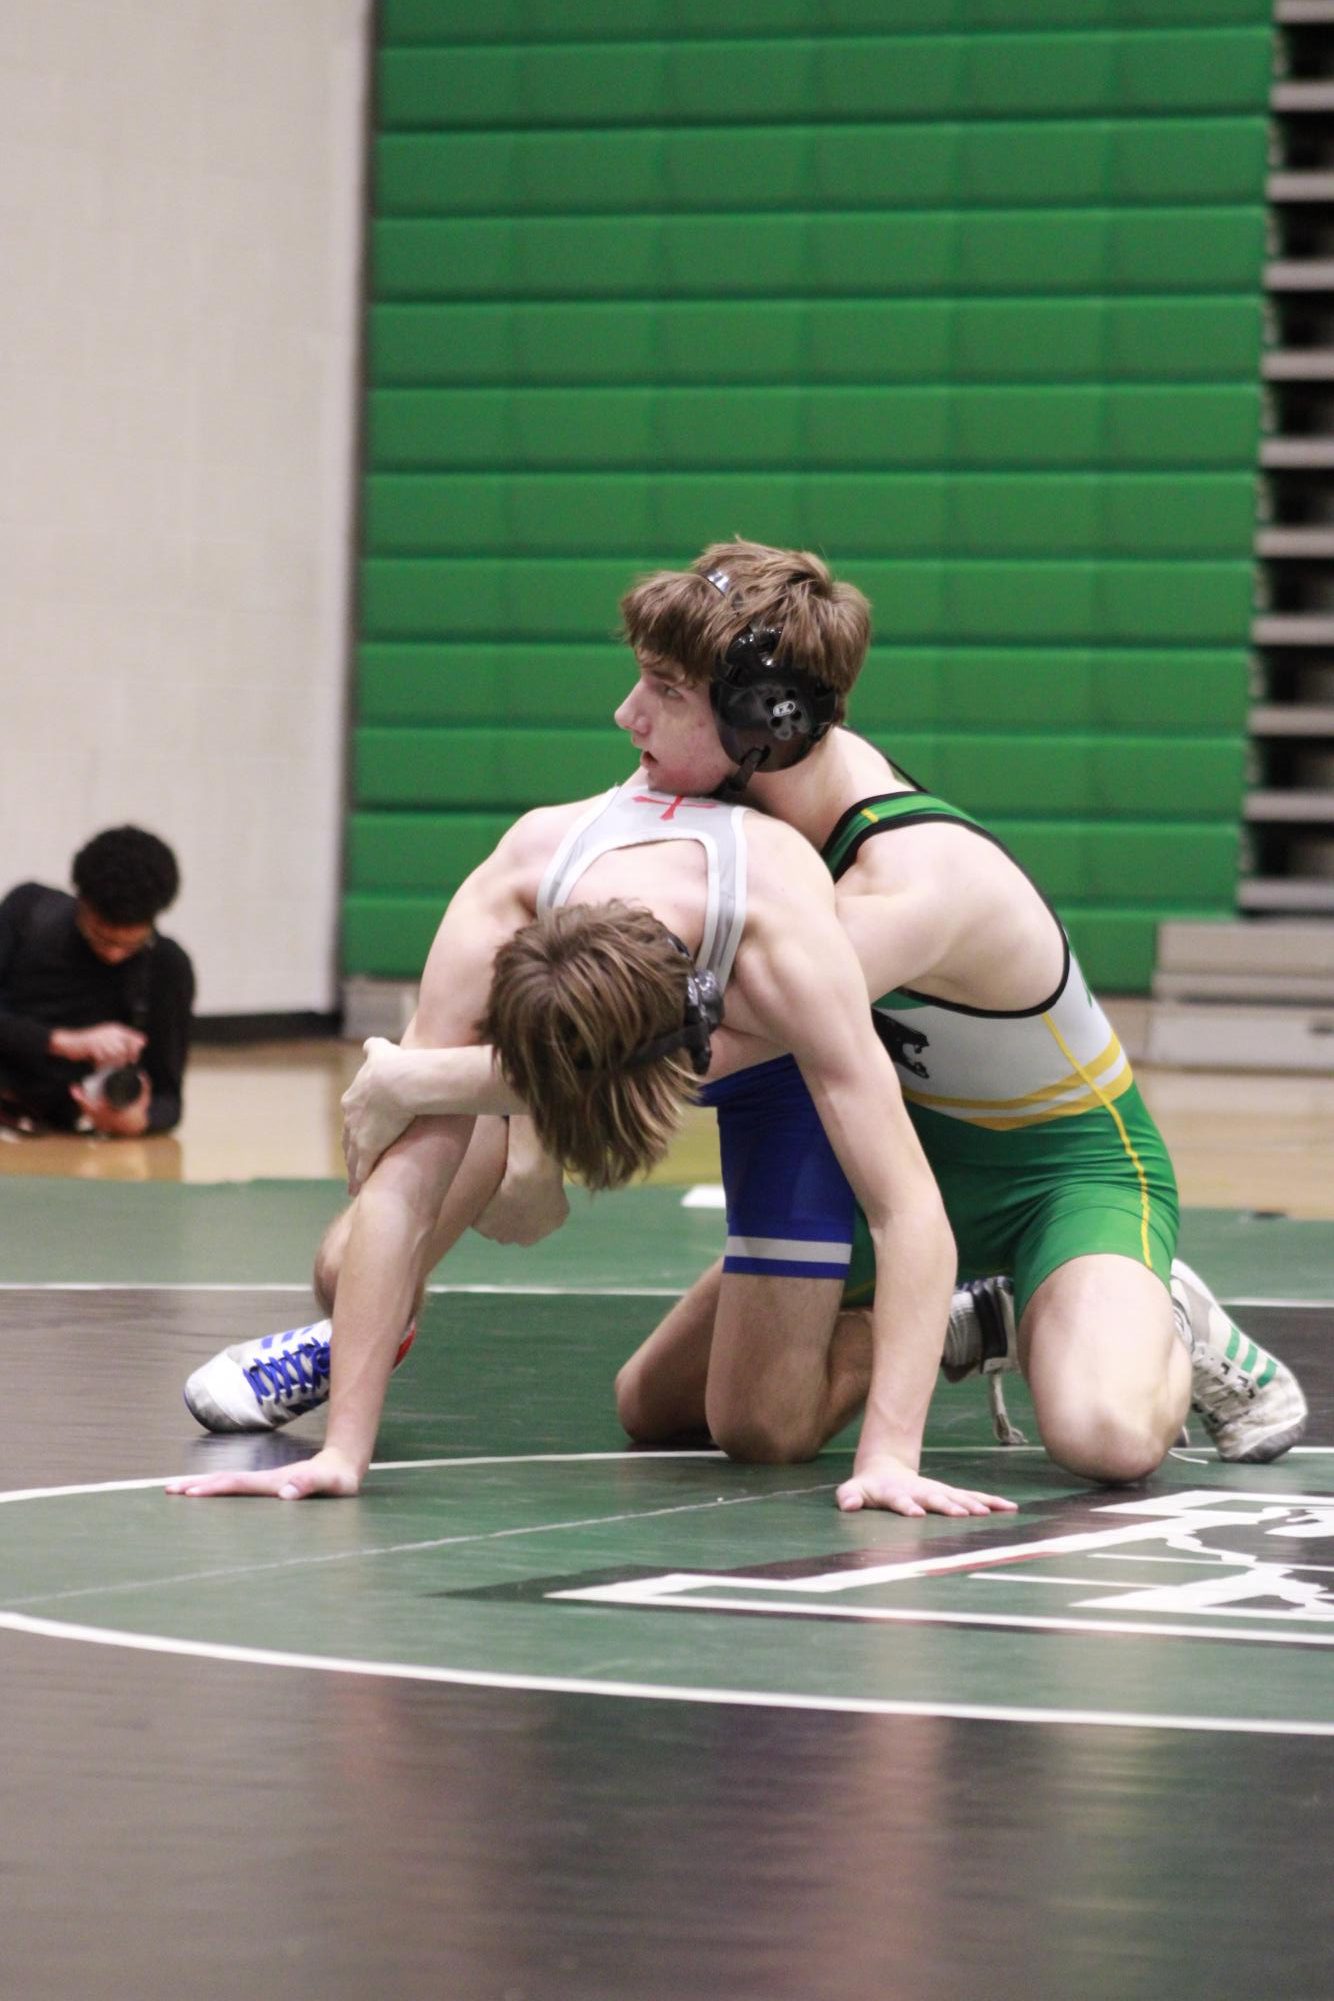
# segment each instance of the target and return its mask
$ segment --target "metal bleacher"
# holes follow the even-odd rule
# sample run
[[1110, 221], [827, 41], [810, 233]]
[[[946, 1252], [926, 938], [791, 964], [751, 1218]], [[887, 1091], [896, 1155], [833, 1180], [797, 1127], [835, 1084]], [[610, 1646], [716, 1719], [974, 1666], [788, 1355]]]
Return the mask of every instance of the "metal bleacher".
[[1266, 414], [1260, 453], [1260, 506], [1256, 537], [1257, 603], [1253, 626], [1253, 703], [1249, 714], [1250, 778], [1245, 803], [1247, 868], [1239, 885], [1237, 922], [1167, 923], [1160, 928], [1147, 1052], [1161, 1061], [1334, 1071], [1334, 0], [1276, 0], [1276, 74], [1271, 99], [1266, 350], [1262, 361]]

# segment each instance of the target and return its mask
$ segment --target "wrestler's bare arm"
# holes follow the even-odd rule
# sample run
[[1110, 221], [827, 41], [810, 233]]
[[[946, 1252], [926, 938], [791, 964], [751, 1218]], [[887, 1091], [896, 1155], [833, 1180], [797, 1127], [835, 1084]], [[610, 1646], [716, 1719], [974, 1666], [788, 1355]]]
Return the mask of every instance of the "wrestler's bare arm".
[[498, 1243], [529, 1247], [549, 1236], [569, 1218], [569, 1204], [562, 1165], [545, 1150], [530, 1116], [515, 1114], [505, 1120], [506, 1145], [504, 1174], [496, 1192], [471, 1227], [480, 1235]]
[[1022, 1010], [1051, 994], [1063, 974], [1064, 942], [1059, 924], [1037, 890], [1003, 849], [954, 822], [900, 828], [891, 839], [867, 840], [835, 887], [839, 918], [859, 957], [871, 996], [925, 983], [931, 992], [966, 1005]]
[[915, 1514], [928, 1509], [964, 1513], [1007, 1504], [992, 1496], [961, 1496], [919, 1475], [923, 1429], [935, 1384], [955, 1273], [955, 1250], [942, 1199], [908, 1115], [893, 1066], [872, 1026], [861, 967], [834, 910], [832, 883], [819, 858], [805, 844], [765, 849], [782, 863], [772, 889], [763, 865], [755, 870], [749, 923], [733, 982], [736, 1026], [787, 1043], [801, 1069], [827, 1134], [867, 1218], [876, 1254], [872, 1379], [852, 1478], [839, 1489], [839, 1505], [847, 1510], [869, 1505]]
[[[357, 1492], [371, 1458], [393, 1357], [422, 1277], [421, 1265], [441, 1210], [467, 1153], [474, 1119], [457, 1115], [416, 1120], [376, 1163], [357, 1199], [335, 1297], [329, 1414], [325, 1445], [312, 1459], [258, 1473], [223, 1473], [169, 1483], [172, 1490], [195, 1495], [249, 1493], [291, 1498]], [[424, 973], [419, 1008], [406, 1040], [474, 1043], [497, 949], [531, 917], [531, 871], [516, 863], [515, 845], [502, 846], [459, 890], [442, 920]]]
[[[362, 1478], [370, 1461], [393, 1354], [421, 1273], [420, 1264], [442, 1202], [464, 1158], [474, 1121], [469, 1114], [419, 1120], [380, 1158], [359, 1196], [335, 1300], [330, 1409], [325, 1451], [341, 1452]], [[513, 850], [505, 844], [468, 879], [453, 899], [438, 930], [423, 975], [417, 1012], [405, 1039], [415, 1047], [476, 1043], [476, 1023], [485, 1006], [496, 952], [532, 915], [525, 873], [513, 865]]]
[[374, 1036], [364, 1043], [364, 1062], [342, 1098], [343, 1142], [350, 1194], [356, 1194], [380, 1155], [418, 1118], [445, 1112], [512, 1115], [526, 1110], [522, 1102], [500, 1075], [488, 1046], [424, 1047], [417, 1045], [418, 1023], [414, 1021], [402, 1045]]
[[[571, 806], [539, 809], [522, 817], [455, 895], [423, 969], [416, 1013], [400, 1046], [376, 1037], [364, 1044], [366, 1061], [343, 1097], [343, 1142], [351, 1192], [356, 1194], [381, 1154], [417, 1119], [438, 1114], [523, 1113], [524, 1107], [492, 1063], [490, 1051], [478, 1049], [475, 1024], [484, 1009], [495, 950], [535, 915], [536, 890], [546, 863], [569, 824], [583, 811], [587, 801]], [[485, 956], [485, 980], [474, 979], [466, 995], [459, 983], [458, 939], [482, 941], [476, 964]]]

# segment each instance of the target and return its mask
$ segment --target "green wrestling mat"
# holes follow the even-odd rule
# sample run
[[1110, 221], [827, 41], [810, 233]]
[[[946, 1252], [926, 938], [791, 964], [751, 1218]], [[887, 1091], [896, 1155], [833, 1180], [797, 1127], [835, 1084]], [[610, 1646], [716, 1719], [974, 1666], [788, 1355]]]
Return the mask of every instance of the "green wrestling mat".
[[[314, 1244], [345, 1198], [338, 1181], [265, 1180], [215, 1184], [90, 1182], [6, 1175], [0, 1183], [0, 1285], [301, 1286], [307, 1281]], [[534, 1249], [498, 1246], [469, 1234], [437, 1271], [435, 1286], [500, 1288], [507, 1291], [676, 1292], [686, 1286], [721, 1249], [723, 1214], [678, 1188], [645, 1187], [595, 1199], [574, 1191], [568, 1224]], [[1194, 1210], [1183, 1216], [1181, 1252], [1227, 1298], [1310, 1302], [1334, 1299], [1334, 1223], [1222, 1210]]]

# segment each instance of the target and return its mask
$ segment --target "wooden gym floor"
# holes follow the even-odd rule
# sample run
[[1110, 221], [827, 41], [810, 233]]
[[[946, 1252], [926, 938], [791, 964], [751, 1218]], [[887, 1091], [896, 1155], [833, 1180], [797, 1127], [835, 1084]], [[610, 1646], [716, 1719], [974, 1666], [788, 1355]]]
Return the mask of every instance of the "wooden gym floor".
[[[185, 1118], [175, 1134], [144, 1142], [88, 1143], [55, 1138], [0, 1143], [0, 1173], [125, 1180], [157, 1179], [204, 1183], [261, 1178], [341, 1177], [338, 1101], [359, 1062], [359, 1045], [329, 1040], [244, 1047], [201, 1047], [190, 1061]], [[1136, 1060], [1136, 1075], [1171, 1150], [1186, 1207], [1275, 1210], [1294, 1216], [1334, 1219], [1334, 1076], [1155, 1070]], [[670, 1186], [713, 1178], [718, 1170], [712, 1116], [699, 1113], [658, 1179]], [[1132, 1058], [1140, 1035], [1143, 1003], [1124, 999], [1108, 1009]]]

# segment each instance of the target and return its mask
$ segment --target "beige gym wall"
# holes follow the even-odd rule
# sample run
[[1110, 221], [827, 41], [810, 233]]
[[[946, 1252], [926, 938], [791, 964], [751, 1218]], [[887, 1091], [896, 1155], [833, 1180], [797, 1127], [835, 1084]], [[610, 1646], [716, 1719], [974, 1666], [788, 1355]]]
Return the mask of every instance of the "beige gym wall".
[[329, 1010], [335, 1003], [365, 98], [369, 0], [6, 0], [0, 32], [0, 415], [7, 465], [0, 503], [0, 683], [4, 732], [0, 889], [28, 877], [64, 883], [73, 850], [98, 827], [133, 818], [161, 833], [180, 853], [186, 888], [168, 924], [195, 955], [203, 1013]]

